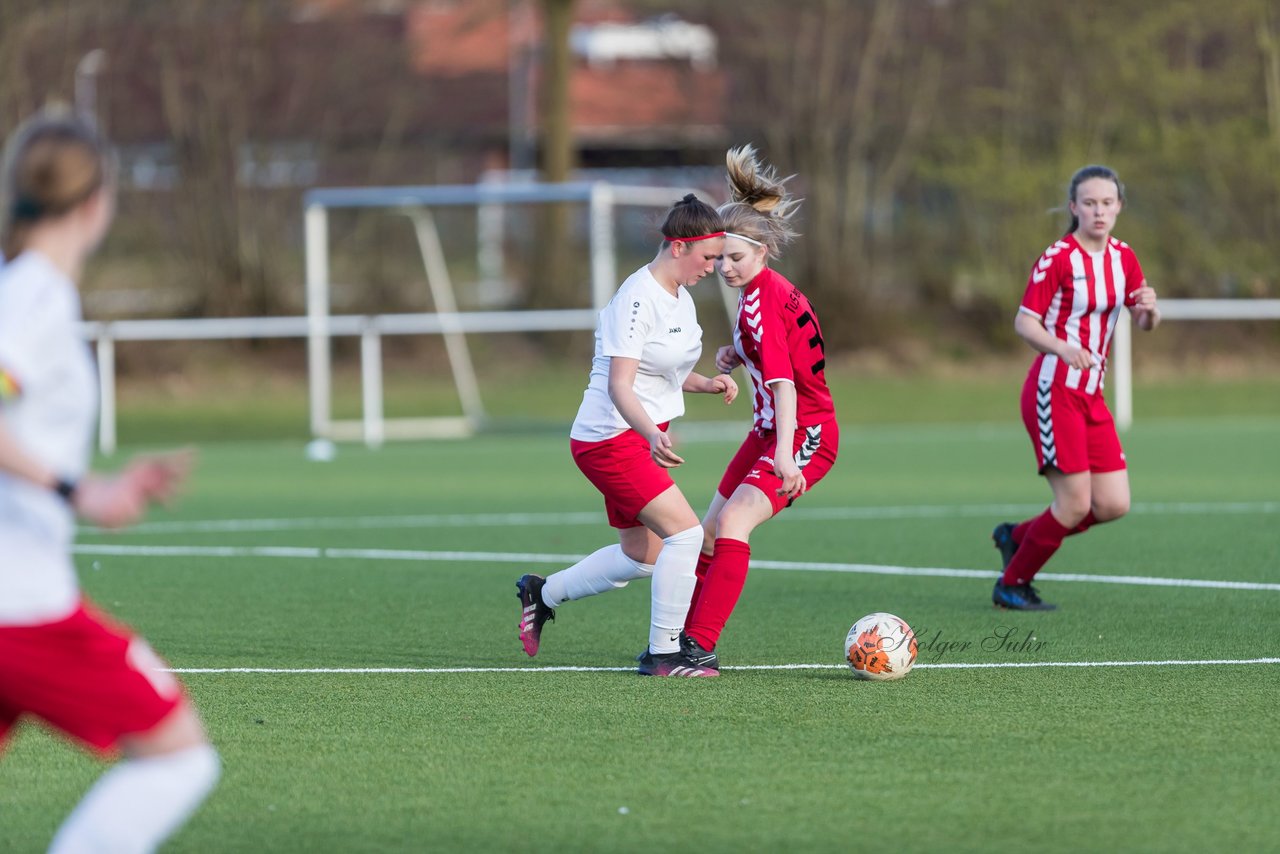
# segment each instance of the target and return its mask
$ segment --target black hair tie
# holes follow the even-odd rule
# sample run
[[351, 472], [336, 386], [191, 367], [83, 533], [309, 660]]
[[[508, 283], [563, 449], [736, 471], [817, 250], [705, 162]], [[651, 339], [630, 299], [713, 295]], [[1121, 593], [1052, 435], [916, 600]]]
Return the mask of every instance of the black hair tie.
[[39, 219], [44, 211], [43, 205], [27, 196], [19, 196], [14, 199], [11, 209], [11, 212], [14, 219], [23, 221]]

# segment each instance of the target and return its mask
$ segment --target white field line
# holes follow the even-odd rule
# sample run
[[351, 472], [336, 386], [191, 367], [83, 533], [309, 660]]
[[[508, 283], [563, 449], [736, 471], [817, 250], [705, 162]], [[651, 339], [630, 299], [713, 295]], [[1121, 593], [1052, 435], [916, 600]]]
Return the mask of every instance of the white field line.
[[[438, 562], [474, 562], [516, 564], [536, 563], [569, 566], [581, 559], [583, 555], [454, 551], [400, 550], [272, 546], [165, 546], [98, 544], [76, 544], [72, 548], [73, 553], [90, 556], [240, 558], [345, 559]], [[793, 571], [810, 571], [903, 576], [967, 578], [991, 580], [997, 573], [993, 570], [981, 570], [844, 563], [782, 561], [754, 559], [750, 562], [753, 568]], [[1271, 591], [1280, 591], [1280, 583], [1067, 573], [1046, 572], [1036, 575], [1041, 580], [1119, 584], [1146, 586]]]
[[[173, 668], [166, 671], [177, 674], [444, 674], [479, 673], [635, 672], [633, 667], [552, 666], [548, 667], [468, 667], [442, 668], [262, 668], [240, 667], [214, 668]], [[1064, 662], [917, 663], [913, 669], [973, 669], [1138, 667], [1251, 665], [1280, 664], [1280, 658], [1257, 658], [1253, 659], [1104, 661]], [[720, 669], [735, 671], [837, 670], [847, 669], [846, 664], [795, 664], [727, 666]]]
[[[246, 532], [312, 530], [379, 530], [406, 528], [601, 525], [606, 519], [600, 510], [556, 513], [498, 513], [247, 519], [201, 520], [144, 523], [129, 529], [129, 533], [154, 534], [216, 532]], [[1043, 511], [1045, 504], [926, 505], [869, 507], [795, 508], [779, 516], [781, 520], [810, 521], [815, 520], [840, 521], [933, 518], [954, 518], [1024, 516]], [[1280, 513], [1280, 501], [1255, 502], [1150, 502], [1133, 504], [1130, 513], [1140, 515], [1267, 515]], [[80, 528], [81, 534], [102, 534], [98, 528]]]

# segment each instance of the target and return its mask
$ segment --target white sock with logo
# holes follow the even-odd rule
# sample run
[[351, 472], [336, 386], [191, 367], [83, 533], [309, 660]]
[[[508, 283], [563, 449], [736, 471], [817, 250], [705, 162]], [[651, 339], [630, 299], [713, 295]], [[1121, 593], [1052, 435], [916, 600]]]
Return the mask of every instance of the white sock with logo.
[[184, 823], [211, 791], [220, 774], [220, 761], [214, 747], [204, 744], [167, 754], [121, 761], [101, 776], [60, 827], [49, 849], [49, 854], [83, 854], [90, 852], [111, 852], [117, 854], [152, 852]]
[[625, 555], [619, 543], [598, 550], [573, 566], [555, 573], [548, 577], [542, 591], [543, 602], [553, 609], [566, 601], [581, 599], [613, 589], [625, 587], [629, 581], [650, 576], [654, 571], [654, 566], [638, 562]]
[[671, 653], [679, 650], [679, 635], [683, 629], [696, 580], [695, 570], [703, 542], [703, 528], [699, 525], [665, 538], [653, 573], [651, 622], [649, 648], [655, 654]]

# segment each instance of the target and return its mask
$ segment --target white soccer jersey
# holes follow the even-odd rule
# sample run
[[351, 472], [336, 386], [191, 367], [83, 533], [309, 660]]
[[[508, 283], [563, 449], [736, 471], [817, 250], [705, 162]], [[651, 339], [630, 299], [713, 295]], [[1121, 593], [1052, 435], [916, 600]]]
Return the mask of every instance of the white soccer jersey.
[[634, 389], [646, 412], [658, 425], [684, 414], [683, 384], [700, 358], [702, 331], [697, 322], [694, 300], [683, 286], [674, 297], [657, 281], [645, 265], [626, 279], [607, 306], [600, 313], [595, 336], [595, 351], [588, 385], [571, 431], [571, 438], [581, 441], [604, 441], [631, 429], [614, 405], [608, 393], [608, 378], [612, 356], [639, 359]]
[[[61, 477], [77, 479], [87, 470], [97, 403], [95, 368], [88, 346], [79, 334], [80, 302], [75, 284], [42, 255], [29, 250], [0, 270], [0, 414], [9, 433], [22, 449]], [[66, 502], [54, 492], [0, 472], [0, 625], [33, 625], [61, 619], [73, 611], [80, 598], [69, 549], [74, 533], [74, 516]]]

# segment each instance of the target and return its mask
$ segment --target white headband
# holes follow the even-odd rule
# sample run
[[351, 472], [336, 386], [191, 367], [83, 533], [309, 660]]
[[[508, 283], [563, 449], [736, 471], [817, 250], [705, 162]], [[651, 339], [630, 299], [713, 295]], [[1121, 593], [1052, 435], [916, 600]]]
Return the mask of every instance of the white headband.
[[767, 248], [766, 244], [759, 241], [743, 235], [727, 231], [724, 233], [726, 237], [736, 238], [754, 245]]

